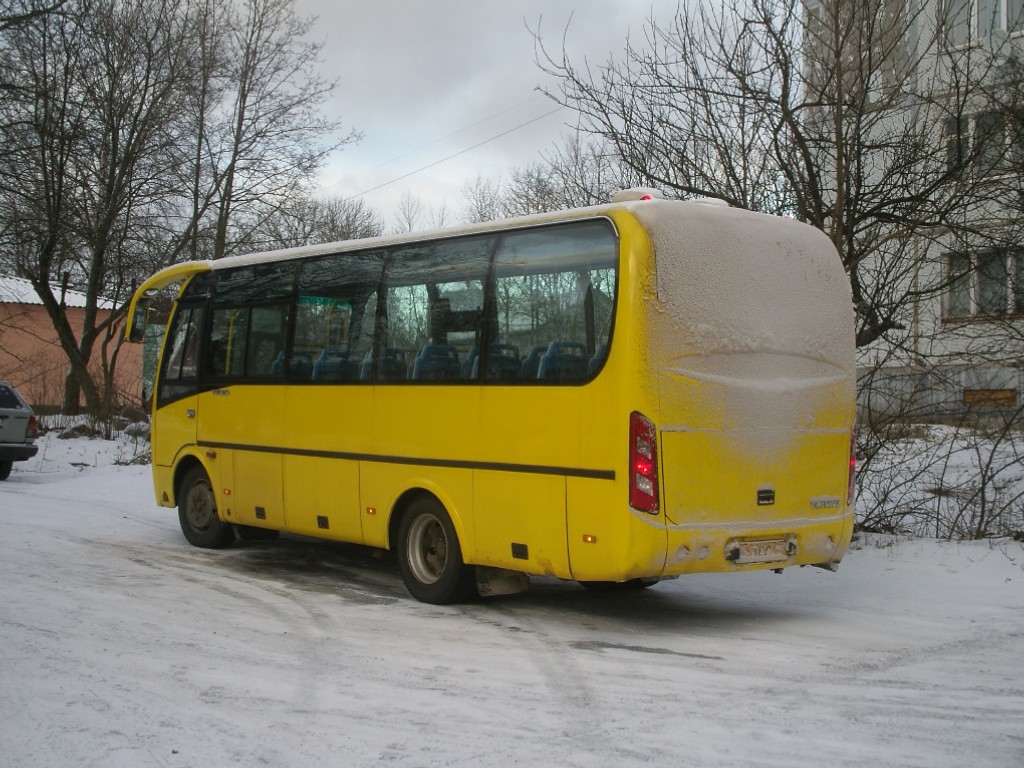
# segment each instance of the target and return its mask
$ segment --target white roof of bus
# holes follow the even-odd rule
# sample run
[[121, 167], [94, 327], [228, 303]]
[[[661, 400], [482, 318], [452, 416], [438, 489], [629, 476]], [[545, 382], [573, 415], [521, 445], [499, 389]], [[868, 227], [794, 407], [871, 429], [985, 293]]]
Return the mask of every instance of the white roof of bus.
[[222, 269], [258, 263], [357, 250], [364, 250], [408, 243], [451, 238], [460, 236], [493, 231], [535, 226], [547, 223], [599, 216], [616, 209], [627, 209], [639, 204], [651, 204], [651, 202], [640, 203], [610, 204], [585, 208], [570, 209], [553, 212], [423, 231], [352, 240], [341, 241], [226, 257], [222, 259], [206, 262], [214, 269]]
[[667, 200], [655, 198], [647, 200], [634, 200], [464, 225], [440, 229], [369, 238], [333, 242], [225, 257], [221, 259], [186, 262], [169, 266], [152, 276], [146, 283], [160, 285], [183, 278], [192, 273], [208, 269], [215, 270], [336, 253], [365, 250], [496, 231], [530, 227], [557, 222], [604, 216], [615, 210], [635, 212], [647, 210], [649, 214], [656, 208], [666, 212], [671, 209], [673, 218], [679, 217], [699, 221], [707, 218], [722, 221], [723, 217], [743, 220], [752, 217], [759, 219], [758, 227], [764, 227], [766, 237], [773, 233], [783, 239], [792, 236], [793, 228], [811, 228], [792, 219], [723, 206], [718, 200]]

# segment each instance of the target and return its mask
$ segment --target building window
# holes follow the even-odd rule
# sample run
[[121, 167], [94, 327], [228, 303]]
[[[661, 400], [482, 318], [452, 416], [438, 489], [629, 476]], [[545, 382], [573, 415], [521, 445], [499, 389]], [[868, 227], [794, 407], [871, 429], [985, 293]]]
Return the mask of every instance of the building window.
[[1018, 167], [1024, 159], [1024, 112], [984, 111], [971, 116], [964, 115], [946, 118], [943, 130], [947, 170], [956, 175], [968, 169], [981, 176], [999, 175]]
[[1007, 31], [1012, 32], [1024, 30], [1024, 0], [941, 0], [939, 20], [944, 33], [945, 44], [949, 49], [963, 46], [974, 40], [986, 39], [994, 31]]
[[965, 45], [970, 38], [970, 21], [972, 0], [943, 0], [940, 9], [940, 21], [944, 36], [946, 46], [951, 48]]
[[1017, 32], [1024, 31], [1024, 0], [1006, 0], [1006, 29], [1010, 32]]
[[955, 173], [959, 172], [963, 165], [967, 142], [969, 118], [962, 116], [948, 118], [945, 123], [944, 130], [944, 141], [946, 149], [946, 161], [948, 170]]
[[948, 319], [991, 318], [1024, 313], [1024, 252], [1000, 250], [988, 250], [971, 255], [960, 253], [948, 254], [946, 258], [947, 283], [948, 287], [944, 307], [944, 317]]

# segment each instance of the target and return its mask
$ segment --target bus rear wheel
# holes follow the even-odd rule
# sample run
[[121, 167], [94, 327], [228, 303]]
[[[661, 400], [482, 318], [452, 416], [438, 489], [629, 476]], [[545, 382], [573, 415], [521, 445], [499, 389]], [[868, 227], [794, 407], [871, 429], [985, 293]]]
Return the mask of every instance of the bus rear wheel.
[[204, 470], [197, 466], [187, 472], [182, 482], [178, 496], [179, 522], [184, 536], [192, 545], [203, 548], [218, 549], [224, 548], [234, 541], [234, 531], [231, 525], [220, 520], [217, 513], [216, 501], [211, 484]]
[[463, 563], [461, 549], [453, 524], [443, 506], [433, 498], [424, 496], [413, 501], [402, 518], [398, 536], [399, 569], [407, 589], [417, 600], [432, 604], [448, 604], [468, 600], [476, 595], [475, 569]]

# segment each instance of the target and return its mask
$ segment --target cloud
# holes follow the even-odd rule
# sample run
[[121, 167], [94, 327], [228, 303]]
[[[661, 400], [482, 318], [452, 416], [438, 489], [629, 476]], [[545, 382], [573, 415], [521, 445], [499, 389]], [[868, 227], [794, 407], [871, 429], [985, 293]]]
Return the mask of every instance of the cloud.
[[537, 86], [550, 83], [535, 63], [532, 30], [539, 27], [552, 52], [560, 52], [564, 32], [569, 51], [577, 61], [586, 56], [593, 62], [603, 62], [611, 52], [622, 51], [629, 30], [635, 41], [652, 9], [663, 19], [675, 12], [676, 0], [656, 0], [649, 5], [627, 0], [590, 0], [577, 4], [539, 0], [505, 3], [458, 0], [378, 0], [372, 3], [339, 3], [334, 0], [298, 0], [295, 11], [303, 16], [318, 15], [312, 36], [324, 43], [324, 73], [339, 80], [336, 95], [329, 108], [349, 126], [362, 132], [365, 140], [335, 156], [323, 175], [324, 186], [331, 194], [354, 195], [411, 173], [408, 177], [366, 195], [367, 203], [388, 215], [406, 189], [430, 205], [447, 200], [450, 209], [457, 210], [460, 187], [480, 174], [492, 178], [534, 161], [557, 141], [575, 116], [568, 110], [538, 119], [556, 106], [537, 91]]

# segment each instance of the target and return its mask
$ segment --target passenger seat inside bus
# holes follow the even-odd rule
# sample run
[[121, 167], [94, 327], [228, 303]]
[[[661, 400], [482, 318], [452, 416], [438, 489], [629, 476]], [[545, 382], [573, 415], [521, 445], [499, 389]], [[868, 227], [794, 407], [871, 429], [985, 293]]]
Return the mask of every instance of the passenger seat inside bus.
[[307, 352], [294, 352], [289, 365], [289, 374], [291, 378], [299, 380], [308, 380], [312, 377], [314, 365], [312, 358], [312, 354]]
[[585, 345], [577, 342], [553, 341], [540, 361], [537, 377], [544, 380], [564, 381], [581, 380], [587, 378], [588, 357]]
[[[314, 367], [311, 354], [306, 352], [297, 352], [293, 354], [288, 366], [289, 377], [294, 380], [310, 380]], [[271, 373], [276, 376], [281, 374], [284, 369], [285, 355], [284, 351], [280, 351], [271, 366]]]
[[[389, 347], [382, 350], [382, 355], [379, 362], [376, 380], [381, 381], [398, 381], [407, 379], [407, 368], [405, 351], [399, 348]], [[361, 363], [359, 378], [365, 381], [371, 379], [373, 361], [372, 352], [368, 352]]]
[[528, 355], [522, 362], [520, 370], [520, 378], [527, 379], [536, 379], [538, 376], [538, 371], [541, 359], [548, 347], [539, 345], [533, 347]]
[[358, 367], [355, 361], [350, 359], [350, 354], [347, 350], [333, 349], [324, 349], [313, 366], [312, 377], [313, 381], [347, 381], [356, 380], [358, 376]]
[[430, 344], [423, 347], [418, 354], [414, 362], [412, 378], [416, 380], [443, 380], [458, 379], [460, 374], [460, 366], [457, 348], [449, 345]]
[[[516, 345], [493, 343], [489, 346], [485, 374], [485, 380], [514, 380], [519, 377], [521, 368], [519, 349]], [[480, 357], [475, 357], [472, 364], [471, 378], [475, 380], [479, 377]]]
[[478, 347], [474, 346], [470, 350], [466, 357], [461, 364], [461, 378], [466, 379], [475, 379], [477, 376], [477, 368], [479, 356], [479, 351]]

